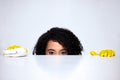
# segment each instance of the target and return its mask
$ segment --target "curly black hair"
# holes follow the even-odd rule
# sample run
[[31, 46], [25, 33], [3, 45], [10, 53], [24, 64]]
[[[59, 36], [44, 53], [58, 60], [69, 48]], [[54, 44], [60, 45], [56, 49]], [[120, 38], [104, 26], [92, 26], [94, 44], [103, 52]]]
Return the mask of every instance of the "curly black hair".
[[68, 52], [68, 55], [76, 55], [83, 54], [81, 52], [83, 49], [83, 47], [81, 43], [77, 37], [73, 34], [74, 33], [69, 30], [64, 28], [52, 27], [54, 28], [52, 28], [42, 35], [40, 36], [33, 50], [33, 56], [34, 54], [39, 55], [45, 55], [46, 53], [45, 52], [47, 45], [48, 41], [51, 40], [55, 41], [62, 45]]

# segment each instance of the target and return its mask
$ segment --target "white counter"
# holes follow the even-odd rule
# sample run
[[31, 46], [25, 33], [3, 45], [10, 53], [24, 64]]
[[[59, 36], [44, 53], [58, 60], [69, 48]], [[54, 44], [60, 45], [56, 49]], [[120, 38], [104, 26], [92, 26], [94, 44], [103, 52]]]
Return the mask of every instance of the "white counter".
[[14, 58], [10, 57], [7, 57], [0, 55], [0, 80], [120, 80], [120, 57], [114, 56], [116, 57], [109, 58], [95, 57], [89, 56], [91, 55], [83, 56], [36, 56], [30, 55], [26, 57], [18, 57]]

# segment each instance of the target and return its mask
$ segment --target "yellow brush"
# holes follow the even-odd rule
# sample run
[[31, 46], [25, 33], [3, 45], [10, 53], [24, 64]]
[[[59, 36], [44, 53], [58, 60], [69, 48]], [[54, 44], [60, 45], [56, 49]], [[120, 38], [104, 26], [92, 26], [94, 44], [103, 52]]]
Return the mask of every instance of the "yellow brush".
[[98, 53], [94, 51], [90, 51], [90, 53], [93, 57], [94, 56], [107, 57], [111, 57], [115, 56], [115, 51], [107, 49], [105, 50], [101, 50], [100, 53]]

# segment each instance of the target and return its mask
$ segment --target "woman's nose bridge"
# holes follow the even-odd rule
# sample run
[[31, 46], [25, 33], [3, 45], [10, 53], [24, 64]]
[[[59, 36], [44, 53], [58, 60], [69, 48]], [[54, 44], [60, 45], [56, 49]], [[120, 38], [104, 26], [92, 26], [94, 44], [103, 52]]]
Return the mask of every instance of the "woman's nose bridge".
[[58, 51], [56, 51], [55, 55], [60, 55], [62, 54]]

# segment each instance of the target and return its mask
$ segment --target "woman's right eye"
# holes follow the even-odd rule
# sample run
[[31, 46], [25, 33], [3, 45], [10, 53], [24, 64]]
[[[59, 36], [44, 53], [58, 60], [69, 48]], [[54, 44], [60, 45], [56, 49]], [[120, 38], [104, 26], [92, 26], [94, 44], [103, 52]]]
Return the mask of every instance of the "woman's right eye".
[[48, 51], [49, 55], [54, 55], [54, 52], [49, 52]]

